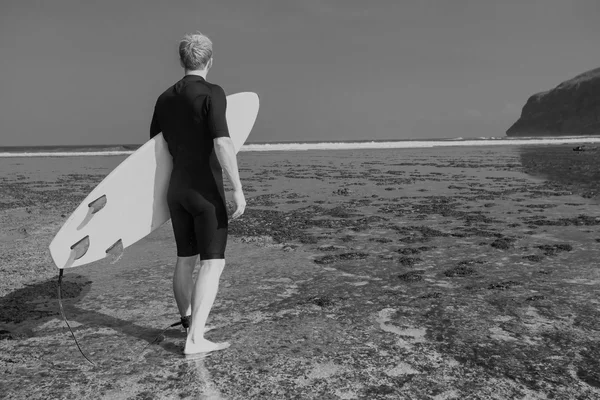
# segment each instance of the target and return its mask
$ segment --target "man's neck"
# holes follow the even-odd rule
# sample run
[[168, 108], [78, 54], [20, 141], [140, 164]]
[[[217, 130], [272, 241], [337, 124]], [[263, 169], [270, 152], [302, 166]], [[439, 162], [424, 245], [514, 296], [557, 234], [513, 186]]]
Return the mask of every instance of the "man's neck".
[[191, 75], [200, 76], [206, 79], [207, 73], [208, 72], [205, 68], [205, 70], [187, 70], [186, 68], [184, 75]]

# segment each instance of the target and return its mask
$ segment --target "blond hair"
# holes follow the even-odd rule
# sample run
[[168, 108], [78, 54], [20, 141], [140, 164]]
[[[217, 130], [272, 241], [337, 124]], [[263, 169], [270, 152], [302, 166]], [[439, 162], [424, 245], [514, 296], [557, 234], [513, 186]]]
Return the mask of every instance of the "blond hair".
[[187, 70], [200, 70], [205, 68], [212, 55], [212, 42], [207, 36], [197, 31], [195, 34], [186, 34], [179, 44], [179, 50], [180, 62], [183, 68]]

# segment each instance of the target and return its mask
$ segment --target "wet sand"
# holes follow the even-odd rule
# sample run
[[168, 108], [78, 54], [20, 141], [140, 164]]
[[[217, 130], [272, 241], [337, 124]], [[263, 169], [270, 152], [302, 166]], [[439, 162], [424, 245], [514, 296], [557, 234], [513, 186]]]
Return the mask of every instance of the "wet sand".
[[114, 266], [104, 261], [66, 271], [64, 284], [65, 310], [83, 350], [97, 364], [93, 367], [80, 355], [59, 314], [56, 296], [57, 272], [46, 249], [49, 242], [72, 209], [123, 157], [0, 159], [3, 175], [0, 208], [0, 396], [13, 399], [82, 398], [131, 399], [196, 398], [211, 399], [591, 399], [600, 397], [600, 304], [598, 299], [600, 223], [595, 176], [600, 152], [573, 152], [571, 146], [518, 147], [514, 146], [417, 149], [240, 153], [240, 165], [249, 205], [243, 219], [233, 222], [221, 289], [208, 324], [218, 327], [206, 336], [213, 341], [231, 340], [232, 348], [190, 361], [181, 355], [185, 334], [174, 327], [152, 342], [161, 331], [178, 318], [171, 290], [174, 244], [169, 223], [129, 249]]

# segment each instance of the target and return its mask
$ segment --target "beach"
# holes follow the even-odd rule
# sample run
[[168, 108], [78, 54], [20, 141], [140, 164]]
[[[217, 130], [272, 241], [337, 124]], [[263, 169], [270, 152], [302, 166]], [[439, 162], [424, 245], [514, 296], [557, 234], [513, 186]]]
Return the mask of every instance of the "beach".
[[208, 340], [232, 342], [231, 348], [201, 358], [185, 359], [182, 354], [185, 335], [179, 328], [164, 329], [179, 318], [170, 285], [176, 253], [170, 222], [129, 248], [116, 264], [102, 261], [64, 271], [63, 292], [65, 313], [82, 348], [95, 365], [82, 358], [58, 310], [56, 269], [48, 253], [49, 242], [76, 206], [127, 155], [62, 157], [0, 157], [2, 199], [0, 209], [0, 398], [21, 399], [73, 398], [78, 399], [588, 399], [600, 398], [600, 305], [599, 294], [600, 221], [598, 172], [600, 153], [590, 144], [584, 152], [573, 152], [574, 144], [240, 152], [238, 158], [248, 206], [243, 217], [231, 223], [226, 266], [209, 324], [217, 328], [207, 334]]

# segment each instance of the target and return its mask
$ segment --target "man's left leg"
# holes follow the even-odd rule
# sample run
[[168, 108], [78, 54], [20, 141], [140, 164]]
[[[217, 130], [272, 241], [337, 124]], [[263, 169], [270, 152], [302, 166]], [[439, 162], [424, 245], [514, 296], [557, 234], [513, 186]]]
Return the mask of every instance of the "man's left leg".
[[189, 316], [191, 313], [191, 299], [194, 285], [193, 278], [193, 274], [198, 256], [185, 257], [177, 257], [177, 260], [173, 277], [173, 287], [174, 295], [181, 317]]

